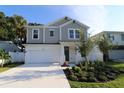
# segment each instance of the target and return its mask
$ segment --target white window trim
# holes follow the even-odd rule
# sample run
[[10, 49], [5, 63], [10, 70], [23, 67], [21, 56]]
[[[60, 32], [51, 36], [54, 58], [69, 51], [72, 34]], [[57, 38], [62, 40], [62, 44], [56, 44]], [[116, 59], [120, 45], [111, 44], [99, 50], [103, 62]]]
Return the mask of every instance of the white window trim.
[[[49, 37], [51, 38], [55, 38], [55, 29], [49, 29]], [[50, 31], [53, 31], [53, 36], [50, 36]]]
[[[39, 40], [39, 31], [41, 31], [37, 28], [38, 29], [32, 29], [32, 38], [34, 40]], [[38, 38], [33, 38], [34, 32], [33, 33], [34, 30], [38, 30]]]
[[[74, 40], [72, 39], [79, 40], [79, 38], [76, 38], [76, 30], [80, 30], [79, 29], [69, 28], [68, 31], [68, 39], [71, 39]], [[74, 32], [74, 38], [70, 38], [70, 30], [73, 30]]]

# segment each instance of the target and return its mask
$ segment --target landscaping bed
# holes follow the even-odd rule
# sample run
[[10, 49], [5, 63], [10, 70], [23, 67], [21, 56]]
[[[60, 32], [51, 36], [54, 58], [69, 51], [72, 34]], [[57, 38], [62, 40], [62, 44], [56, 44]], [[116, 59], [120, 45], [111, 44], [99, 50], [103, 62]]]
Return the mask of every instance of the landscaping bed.
[[0, 67], [0, 72], [2, 72], [10, 69], [17, 66], [24, 64], [24, 62], [18, 62], [20, 63], [14, 62], [16, 63], [10, 63], [3, 66], [5, 67]]
[[64, 70], [65, 73], [69, 81], [71, 87], [91, 87], [89, 88], [94, 87], [124, 87], [124, 63], [114, 62], [107, 62], [105, 65], [102, 61], [101, 63], [99, 62], [95, 62], [97, 63], [90, 64], [90, 67], [89, 65], [87, 72], [84, 68], [84, 65], [83, 64], [79, 64], [71, 69], [67, 68], [69, 69]]

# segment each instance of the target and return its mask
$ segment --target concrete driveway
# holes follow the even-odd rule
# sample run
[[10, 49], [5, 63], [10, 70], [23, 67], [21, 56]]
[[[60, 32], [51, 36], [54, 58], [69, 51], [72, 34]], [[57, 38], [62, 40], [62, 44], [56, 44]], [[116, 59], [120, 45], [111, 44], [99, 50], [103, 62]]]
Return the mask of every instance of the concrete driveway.
[[26, 64], [9, 70], [2, 73], [0, 73], [0, 87], [11, 88], [32, 88], [30, 87], [35, 88], [69, 88], [70, 86], [63, 71], [61, 67], [58, 63], [50, 63], [48, 64], [44, 63], [42, 64]]

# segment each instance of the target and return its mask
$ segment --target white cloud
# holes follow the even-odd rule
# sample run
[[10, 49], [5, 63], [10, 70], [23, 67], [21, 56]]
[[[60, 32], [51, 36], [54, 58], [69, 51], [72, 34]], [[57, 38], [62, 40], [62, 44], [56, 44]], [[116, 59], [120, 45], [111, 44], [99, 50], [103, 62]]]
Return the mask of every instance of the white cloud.
[[107, 12], [104, 6], [70, 6], [67, 8], [69, 8], [71, 12], [70, 11], [70, 16], [77, 19], [78, 20], [89, 26], [90, 26], [90, 28], [88, 32], [93, 35], [99, 32], [103, 31], [106, 23], [105, 21], [107, 20]]

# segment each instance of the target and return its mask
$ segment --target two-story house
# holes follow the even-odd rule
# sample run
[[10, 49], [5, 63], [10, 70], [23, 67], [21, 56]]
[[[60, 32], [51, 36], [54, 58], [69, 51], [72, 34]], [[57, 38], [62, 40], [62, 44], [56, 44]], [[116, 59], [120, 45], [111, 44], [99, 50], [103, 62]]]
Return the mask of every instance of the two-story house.
[[27, 30], [27, 38], [25, 46], [25, 63], [34, 63], [51, 62], [58, 62], [62, 65], [65, 61], [72, 62], [77, 62], [81, 60], [81, 57], [79, 52], [76, 47], [77, 47], [77, 43], [79, 42], [80, 34], [79, 36], [79, 31], [82, 31], [85, 39], [87, 39], [87, 31], [89, 27], [86, 25], [76, 20], [72, 19], [68, 17], [64, 17], [64, 18], [59, 19], [54, 22], [50, 23], [46, 25], [42, 25], [38, 26], [32, 25], [34, 26], [28, 25], [26, 26]]
[[99, 36], [99, 39], [102, 35], [103, 37], [103, 34], [109, 38], [114, 46], [117, 46], [115, 47], [110, 51], [109, 52], [109, 58], [111, 59], [118, 60], [122, 60], [120, 59], [124, 60], [124, 32], [116, 31], [104, 31], [102, 32], [101, 32], [93, 36], [93, 37], [98, 39]]

